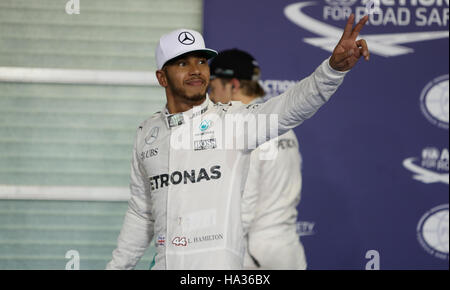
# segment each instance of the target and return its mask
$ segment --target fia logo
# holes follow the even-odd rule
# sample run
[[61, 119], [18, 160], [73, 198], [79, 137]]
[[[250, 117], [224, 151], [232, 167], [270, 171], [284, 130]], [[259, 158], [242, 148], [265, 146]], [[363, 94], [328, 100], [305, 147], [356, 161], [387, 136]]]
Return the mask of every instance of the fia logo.
[[427, 147], [422, 150], [421, 157], [412, 157], [408, 158], [403, 161], [403, 166], [414, 174], [412, 178], [418, 181], [422, 182], [426, 184], [436, 183], [440, 183], [449, 184], [449, 152], [448, 148], [444, 148], [440, 150], [434, 147]]
[[[331, 19], [337, 21], [346, 19], [354, 12], [357, 22], [365, 14], [369, 14], [369, 22], [371, 26], [412, 26], [419, 27], [428, 26], [432, 27], [437, 26], [444, 27], [448, 25], [448, 8], [443, 6], [448, 5], [448, 0], [447, 2], [431, 0], [426, 3], [419, 2], [420, 5], [409, 5], [405, 5], [405, 1], [398, 3], [391, 1], [382, 1], [383, 6], [389, 6], [385, 9], [380, 8], [381, 5], [379, 0], [361, 0], [362, 6], [350, 7], [357, 2], [353, 0], [326, 0], [327, 5], [323, 6], [323, 20]], [[293, 3], [285, 7], [284, 12], [285, 17], [296, 25], [317, 35], [319, 37], [310, 37], [302, 39], [304, 42], [327, 51], [332, 52], [336, 44], [337, 39], [336, 36], [342, 34], [342, 29], [329, 24], [308, 15], [305, 8], [312, 6], [317, 5], [319, 1], [301, 1], [303, 2]], [[372, 34], [359, 35], [372, 44], [371, 48], [372, 54], [376, 54], [384, 57], [393, 57], [413, 53], [415, 49], [402, 45], [424, 41], [428, 41], [438, 39], [448, 38], [449, 34], [448, 30], [438, 30], [434, 31], [421, 31]], [[439, 6], [431, 9], [426, 8], [431, 5]], [[428, 10], [428, 14], [423, 12]]]

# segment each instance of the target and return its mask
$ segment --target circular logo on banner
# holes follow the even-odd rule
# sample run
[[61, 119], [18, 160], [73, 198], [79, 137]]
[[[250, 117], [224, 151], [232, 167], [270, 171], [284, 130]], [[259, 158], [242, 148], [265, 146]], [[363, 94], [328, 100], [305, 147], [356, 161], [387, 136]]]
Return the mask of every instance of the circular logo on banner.
[[449, 125], [449, 75], [445, 75], [435, 79], [429, 83], [427, 85], [423, 90], [420, 97], [421, 109], [426, 118], [433, 124], [438, 127], [445, 129], [448, 129]]
[[423, 215], [417, 226], [417, 233], [418, 241], [429, 254], [437, 258], [448, 260], [449, 256], [449, 204], [444, 204], [431, 209]]
[[195, 41], [195, 39], [193, 35], [189, 32], [185, 31], [185, 32], [180, 33], [178, 37], [179, 42], [185, 45], [190, 45], [194, 43]]

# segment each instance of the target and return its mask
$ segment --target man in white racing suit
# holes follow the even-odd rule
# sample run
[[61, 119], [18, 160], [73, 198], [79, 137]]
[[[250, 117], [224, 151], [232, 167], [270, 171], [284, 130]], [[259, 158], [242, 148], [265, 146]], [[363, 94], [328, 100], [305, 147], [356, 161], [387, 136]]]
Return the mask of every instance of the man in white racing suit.
[[[244, 262], [244, 269], [277, 269], [302, 270], [306, 269], [306, 261], [304, 249], [296, 230], [297, 215], [297, 206], [300, 200], [302, 182], [301, 169], [301, 158], [297, 138], [292, 129], [277, 138], [269, 140], [270, 144], [265, 143], [251, 153], [249, 171], [242, 200], [242, 223], [247, 232], [247, 244]], [[257, 104], [263, 102], [264, 90], [259, 84], [260, 74], [260, 67], [256, 60], [247, 52], [237, 49], [231, 49], [220, 52], [210, 63], [211, 82], [210, 99], [214, 102], [228, 103], [230, 101], [240, 101], [246, 104]], [[278, 154], [269, 160], [260, 157], [266, 148], [270, 148], [276, 146]]]
[[[246, 106], [239, 102], [233, 102], [227, 105], [213, 104], [206, 95], [210, 76], [207, 59], [216, 55], [215, 51], [206, 48], [201, 34], [190, 29], [178, 29], [161, 37], [156, 50], [157, 69], [156, 74], [160, 85], [166, 89], [167, 106], [141, 124], [137, 129], [132, 158], [130, 188], [131, 196], [117, 246], [106, 269], [133, 269], [148, 247], [152, 237], [156, 236], [157, 252], [153, 269], [242, 269], [244, 253], [244, 231], [241, 220], [241, 198], [247, 174], [251, 149], [268, 140], [286, 132], [312, 116], [322, 105], [326, 103], [342, 82], [345, 75], [357, 62], [362, 55], [368, 55], [368, 49], [365, 42], [355, 40], [367, 20], [366, 16], [353, 28], [354, 14], [349, 19], [342, 37], [330, 58], [326, 59], [313, 73], [283, 94], [259, 105]], [[228, 123], [234, 123], [236, 128], [242, 127], [242, 117], [258, 120], [256, 130], [242, 130], [234, 134], [236, 144], [229, 144], [229, 138], [223, 138], [223, 132], [228, 137]], [[249, 140], [244, 147], [239, 144], [242, 140]], [[277, 116], [278, 118], [260, 118], [260, 116]]]

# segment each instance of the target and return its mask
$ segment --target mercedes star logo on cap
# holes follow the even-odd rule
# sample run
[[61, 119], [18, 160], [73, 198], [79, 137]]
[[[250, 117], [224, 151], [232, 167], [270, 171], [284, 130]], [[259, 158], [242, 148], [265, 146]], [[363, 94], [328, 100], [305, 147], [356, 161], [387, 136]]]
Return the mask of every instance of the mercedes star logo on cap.
[[185, 32], [180, 33], [178, 37], [179, 42], [185, 45], [190, 45], [194, 43], [195, 41], [195, 40], [194, 36], [190, 33], [185, 31]]

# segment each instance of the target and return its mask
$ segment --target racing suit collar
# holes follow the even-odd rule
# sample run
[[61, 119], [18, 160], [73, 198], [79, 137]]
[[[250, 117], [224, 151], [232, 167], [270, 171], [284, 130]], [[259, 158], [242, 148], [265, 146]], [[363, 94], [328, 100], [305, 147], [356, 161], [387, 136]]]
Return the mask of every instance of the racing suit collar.
[[205, 101], [199, 106], [195, 106], [189, 110], [188, 111], [172, 114], [170, 114], [167, 108], [167, 104], [161, 112], [162, 112], [162, 116], [168, 129], [179, 126], [183, 124], [184, 124], [186, 119], [191, 119], [199, 115], [201, 115], [205, 113], [208, 109], [210, 102], [209, 96], [207, 93]]
[[262, 103], [264, 103], [264, 101], [263, 97], [258, 97], [256, 98], [249, 103], [247, 104], [250, 105]]

